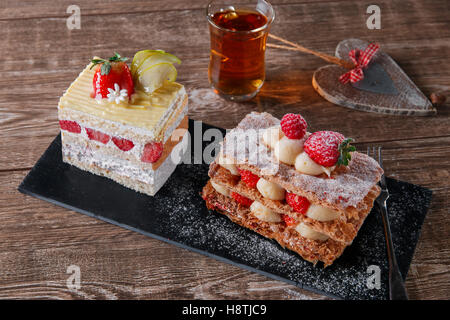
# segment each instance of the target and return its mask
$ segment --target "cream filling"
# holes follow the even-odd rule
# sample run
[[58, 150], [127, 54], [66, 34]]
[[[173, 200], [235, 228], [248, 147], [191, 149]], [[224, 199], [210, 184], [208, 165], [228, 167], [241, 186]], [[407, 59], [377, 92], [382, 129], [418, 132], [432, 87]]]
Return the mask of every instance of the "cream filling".
[[296, 156], [303, 151], [303, 147], [304, 139], [290, 139], [284, 136], [280, 140], [275, 143], [274, 152], [276, 158], [280, 161], [287, 164], [291, 165], [295, 165]]
[[[174, 169], [183, 158], [174, 153], [180, 153], [180, 148], [175, 148], [173, 149], [170, 156], [155, 170], [144, 163], [141, 167], [127, 160], [109, 156], [101, 155], [93, 150], [76, 145], [63, 143], [62, 151], [64, 155], [75, 159], [88, 165], [95, 165], [99, 167], [129, 178], [153, 185], [153, 184], [157, 184], [161, 181], [166, 179], [172, 173]], [[179, 144], [183, 145], [187, 144], [188, 136], [188, 132], [186, 132]], [[172, 159], [177, 159], [180, 161], [176, 162]]]
[[[145, 144], [135, 141], [129, 140], [133, 142], [134, 146], [133, 148], [127, 151], [120, 150], [113, 142], [112, 137], [117, 136], [114, 134], [112, 134], [100, 127], [93, 126], [77, 119], [76, 121], [82, 128], [81, 132], [80, 134], [68, 132], [69, 131], [61, 130], [62, 136], [66, 135], [73, 136], [77, 136], [81, 135], [85, 139], [97, 144], [100, 146], [106, 146], [114, 149], [120, 152], [125, 152], [134, 156], [138, 160], [140, 161], [146, 142]], [[110, 136], [110, 140], [105, 144], [95, 140], [90, 140], [86, 132], [86, 128], [92, 129], [96, 131], [99, 131]], [[186, 107], [181, 113], [179, 117], [175, 120], [172, 126], [165, 131], [164, 144], [170, 138], [176, 127], [178, 127], [181, 122], [185, 116], [188, 108]], [[125, 137], [119, 136], [117, 138], [123, 138]], [[73, 120], [68, 118], [64, 120]], [[151, 141], [150, 136], [148, 141]]]
[[[250, 212], [257, 218], [262, 221], [269, 222], [281, 222], [282, 220], [280, 214], [274, 211], [257, 201], [253, 201], [249, 208]], [[210, 180], [212, 187], [219, 193], [227, 197], [230, 197], [231, 191], [226, 187], [216, 183], [212, 180]]]
[[[272, 200], [276, 200], [280, 201], [285, 199], [286, 190], [277, 184], [266, 180], [262, 178], [260, 178], [257, 183], [256, 187], [260, 194], [265, 198]], [[319, 221], [330, 221], [339, 218], [340, 213], [329, 208], [314, 204], [310, 204], [306, 214], [310, 218]], [[237, 169], [235, 165], [230, 165], [232, 170], [236, 170], [237, 174], [239, 174]], [[216, 189], [220, 193], [225, 194], [220, 191]], [[225, 167], [223, 164], [220, 166]], [[231, 172], [232, 174], [231, 170], [227, 169]]]
[[330, 238], [326, 235], [322, 233], [316, 231], [309, 227], [303, 223], [299, 223], [296, 227], [295, 229], [301, 236], [311, 240], [324, 241]]
[[310, 205], [305, 215], [312, 219], [323, 222], [337, 219], [341, 215], [337, 211], [321, 206], [313, 204], [310, 204]]
[[312, 160], [306, 152], [302, 152], [296, 156], [295, 163], [295, 169], [300, 172], [305, 174], [312, 175], [318, 175], [324, 173], [330, 176], [332, 171], [334, 170], [336, 166], [329, 167], [325, 167], [321, 165], [318, 164]]
[[273, 200], [283, 200], [285, 197], [285, 191], [282, 187], [275, 183], [270, 182], [262, 178], [261, 177], [258, 181], [256, 186], [258, 191], [260, 192], [263, 197]]
[[211, 184], [215, 190], [216, 191], [221, 194], [229, 198], [231, 193], [229, 189], [223, 186], [218, 184], [211, 180], [210, 179]]
[[[249, 209], [254, 216], [260, 220], [267, 222], [281, 222], [282, 220], [281, 215], [261, 203], [254, 200]], [[335, 211], [321, 206], [311, 204], [307, 212], [307, 216], [313, 219], [316, 219], [320, 221], [328, 221], [337, 218], [339, 214]], [[314, 240], [324, 241], [330, 237], [314, 230], [303, 223], [299, 223], [295, 229], [300, 235], [306, 238]], [[210, 180], [212, 186], [217, 192], [227, 197], [230, 197], [230, 190], [224, 186], [216, 183], [212, 180]]]
[[61, 134], [63, 142], [65, 136], [74, 137], [78, 139], [81, 137], [85, 140], [97, 145], [101, 147], [106, 147], [111, 149], [117, 152], [122, 152], [133, 156], [136, 160], [140, 161], [141, 156], [144, 145], [138, 142], [133, 142], [134, 145], [133, 148], [127, 151], [120, 150], [114, 143], [112, 139], [114, 136], [109, 133], [105, 132], [98, 128], [94, 127], [88, 127], [94, 130], [99, 131], [110, 136], [109, 141], [105, 144], [101, 142], [94, 140], [89, 139], [88, 134], [87, 136], [86, 128], [83, 123], [78, 123], [82, 128], [80, 134], [69, 132], [61, 129]]
[[253, 214], [256, 217], [260, 220], [267, 222], [281, 222], [282, 220], [280, 215], [264, 205], [257, 201], [255, 201], [250, 205], [250, 210]]

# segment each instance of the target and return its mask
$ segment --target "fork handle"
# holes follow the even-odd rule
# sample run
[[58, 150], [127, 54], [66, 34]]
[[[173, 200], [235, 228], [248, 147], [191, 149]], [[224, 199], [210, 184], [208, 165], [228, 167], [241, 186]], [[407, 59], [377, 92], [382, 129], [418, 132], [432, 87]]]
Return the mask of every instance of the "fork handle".
[[390, 226], [388, 216], [386, 201], [384, 203], [379, 205], [381, 213], [383, 224], [386, 242], [387, 251], [389, 266], [389, 295], [391, 300], [409, 300], [404, 286], [403, 279], [398, 266], [395, 253], [394, 248], [392, 241]]

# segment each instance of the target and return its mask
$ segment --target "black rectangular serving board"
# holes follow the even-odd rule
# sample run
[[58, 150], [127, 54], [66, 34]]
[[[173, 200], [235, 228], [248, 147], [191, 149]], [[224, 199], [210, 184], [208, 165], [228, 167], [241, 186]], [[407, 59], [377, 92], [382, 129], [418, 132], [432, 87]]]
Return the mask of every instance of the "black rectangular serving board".
[[[388, 299], [388, 268], [381, 217], [375, 208], [369, 215], [353, 243], [332, 266], [325, 268], [320, 263], [315, 266], [289, 250], [284, 249], [275, 242], [233, 223], [223, 215], [207, 210], [200, 193], [208, 178], [208, 164], [180, 164], [161, 190], [153, 197], [138, 193], [122, 186], [106, 178], [94, 175], [62, 162], [60, 134], [58, 135], [19, 186], [20, 191], [52, 203], [146, 235], [264, 275], [274, 279], [281, 280], [313, 292], [341, 299]], [[400, 269], [405, 279], [407, 274], [431, 198], [431, 191], [422, 187], [392, 179], [387, 179], [390, 194], [389, 213], [394, 244]], [[368, 289], [367, 282], [372, 273], [367, 268], [373, 264], [380, 268], [381, 288]], [[194, 121], [190, 120], [191, 142], [195, 139], [193, 134], [203, 134], [206, 130], [214, 127], [202, 123], [202, 130], [194, 130]], [[212, 142], [202, 142], [203, 148]], [[194, 148], [194, 142], [189, 148]]]

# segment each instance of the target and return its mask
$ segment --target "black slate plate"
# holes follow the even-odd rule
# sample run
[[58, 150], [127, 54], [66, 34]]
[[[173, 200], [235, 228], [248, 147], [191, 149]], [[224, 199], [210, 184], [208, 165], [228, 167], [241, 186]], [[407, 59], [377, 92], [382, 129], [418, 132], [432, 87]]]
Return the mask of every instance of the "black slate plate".
[[[58, 135], [29, 173], [19, 187], [20, 191], [61, 206], [176, 245], [261, 274], [296, 285], [305, 289], [335, 298], [354, 299], [388, 299], [388, 272], [384, 238], [380, 215], [375, 210], [370, 214], [353, 243], [333, 265], [325, 269], [319, 264], [315, 266], [305, 261], [296, 254], [282, 248], [275, 242], [234, 224], [224, 216], [207, 210], [199, 193], [208, 179], [207, 172], [209, 167], [205, 164], [181, 164], [154, 198], [135, 192], [108, 179], [85, 172], [62, 162], [60, 136]], [[431, 191], [422, 187], [388, 178], [388, 185], [391, 195], [389, 202], [391, 227], [399, 265], [404, 278], [407, 274], [431, 198]], [[367, 270], [370, 265], [378, 266], [381, 271], [381, 288], [369, 289], [367, 285], [368, 278], [372, 273]], [[202, 130], [194, 130], [194, 122], [190, 119], [190, 132], [192, 137], [195, 131], [197, 135], [213, 127], [203, 124]], [[203, 148], [209, 143], [204, 141]]]

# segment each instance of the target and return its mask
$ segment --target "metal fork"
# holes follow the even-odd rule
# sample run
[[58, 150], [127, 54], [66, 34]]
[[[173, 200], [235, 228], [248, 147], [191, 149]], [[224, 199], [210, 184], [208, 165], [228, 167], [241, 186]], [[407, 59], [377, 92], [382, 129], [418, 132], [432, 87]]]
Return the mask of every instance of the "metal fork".
[[[383, 223], [387, 249], [387, 253], [389, 265], [389, 296], [391, 300], [407, 300], [408, 298], [404, 285], [402, 276], [398, 266], [394, 249], [388, 216], [387, 201], [389, 194], [386, 183], [385, 175], [383, 174], [380, 180], [379, 184], [381, 188], [381, 192], [379, 196], [376, 200], [379, 210], [381, 214]], [[383, 168], [381, 147], [372, 147], [372, 153], [369, 146], [367, 150], [367, 155], [374, 158], [378, 157], [378, 162], [381, 168]]]

